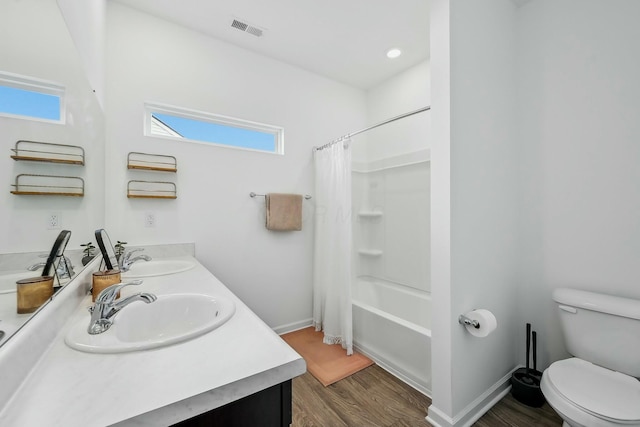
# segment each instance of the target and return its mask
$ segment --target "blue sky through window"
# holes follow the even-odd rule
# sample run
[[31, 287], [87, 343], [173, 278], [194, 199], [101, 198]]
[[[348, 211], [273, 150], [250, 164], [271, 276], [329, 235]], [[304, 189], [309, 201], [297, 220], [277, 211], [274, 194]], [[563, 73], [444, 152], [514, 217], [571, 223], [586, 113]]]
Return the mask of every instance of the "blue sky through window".
[[61, 108], [59, 96], [10, 87], [4, 86], [0, 86], [0, 113], [16, 115], [51, 120], [60, 120], [60, 114]]
[[179, 117], [153, 112], [152, 115], [177, 132], [185, 138], [198, 141], [217, 143], [230, 146], [247, 148], [271, 152], [276, 152], [276, 135], [266, 132], [241, 128], [237, 127], [198, 120]]

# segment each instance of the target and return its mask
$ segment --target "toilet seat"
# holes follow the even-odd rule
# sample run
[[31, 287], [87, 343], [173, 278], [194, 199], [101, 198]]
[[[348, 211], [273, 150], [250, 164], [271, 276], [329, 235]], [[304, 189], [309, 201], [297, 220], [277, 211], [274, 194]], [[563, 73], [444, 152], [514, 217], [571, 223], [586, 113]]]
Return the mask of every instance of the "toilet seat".
[[553, 363], [544, 373], [541, 385], [542, 390], [550, 405], [579, 424], [592, 426], [604, 426], [623, 425], [640, 426], [640, 381], [632, 377], [613, 371], [598, 366], [577, 358], [572, 358]]

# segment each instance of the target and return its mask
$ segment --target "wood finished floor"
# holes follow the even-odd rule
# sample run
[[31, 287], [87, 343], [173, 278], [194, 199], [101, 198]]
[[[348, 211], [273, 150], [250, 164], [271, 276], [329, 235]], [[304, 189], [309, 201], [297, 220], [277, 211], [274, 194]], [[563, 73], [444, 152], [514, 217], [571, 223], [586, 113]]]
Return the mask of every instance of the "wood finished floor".
[[[308, 373], [293, 379], [293, 427], [431, 427], [425, 420], [426, 412], [431, 400], [396, 378], [378, 366], [374, 365], [328, 387], [324, 386]], [[509, 394], [490, 410], [474, 425], [478, 427], [528, 427], [532, 426], [561, 427], [562, 421], [547, 404], [542, 408], [530, 408], [517, 402]]]

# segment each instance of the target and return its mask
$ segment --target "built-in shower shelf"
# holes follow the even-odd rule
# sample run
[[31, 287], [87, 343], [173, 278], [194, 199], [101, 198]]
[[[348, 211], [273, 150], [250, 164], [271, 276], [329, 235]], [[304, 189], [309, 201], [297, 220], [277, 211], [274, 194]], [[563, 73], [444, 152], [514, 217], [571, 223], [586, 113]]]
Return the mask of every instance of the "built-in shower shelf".
[[383, 216], [383, 212], [379, 211], [368, 211], [364, 210], [358, 212], [358, 216], [362, 218], [379, 218]]
[[361, 249], [357, 251], [359, 255], [370, 257], [378, 257], [382, 256], [383, 252], [382, 250], [365, 249]]

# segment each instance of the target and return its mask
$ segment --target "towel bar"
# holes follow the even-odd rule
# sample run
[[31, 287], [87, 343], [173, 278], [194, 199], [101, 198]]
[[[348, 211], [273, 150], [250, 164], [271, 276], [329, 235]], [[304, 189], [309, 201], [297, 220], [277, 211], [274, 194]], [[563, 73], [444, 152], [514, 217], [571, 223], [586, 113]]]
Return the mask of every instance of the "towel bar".
[[[257, 194], [254, 192], [252, 192], [249, 194], [251, 198], [260, 197], [266, 197], [266, 195], [264, 194]], [[312, 196], [310, 195], [304, 195], [304, 199], [306, 199], [307, 200], [312, 198]]]

